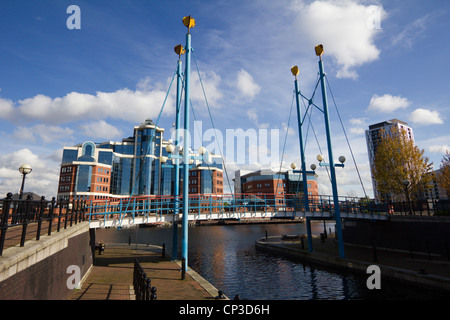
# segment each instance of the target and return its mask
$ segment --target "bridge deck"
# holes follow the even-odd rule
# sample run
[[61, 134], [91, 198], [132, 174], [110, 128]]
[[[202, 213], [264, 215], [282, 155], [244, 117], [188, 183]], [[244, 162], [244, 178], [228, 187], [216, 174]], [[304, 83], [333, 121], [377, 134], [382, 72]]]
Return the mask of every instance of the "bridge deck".
[[[204, 220], [205, 221], [211, 220], [250, 219], [260, 220], [261, 219], [301, 219], [305, 218], [334, 220], [334, 216], [329, 212], [307, 212], [285, 211], [258, 211], [248, 212], [223, 212], [195, 213], [189, 214], [188, 219], [190, 221]], [[132, 214], [123, 215], [116, 213], [110, 213], [106, 215], [102, 215], [96, 214], [91, 216], [90, 223], [90, 228], [116, 227], [127, 226], [137, 224], [158, 224], [171, 223], [174, 221], [181, 221], [182, 214], [175, 215], [171, 214], [154, 214], [148, 212], [136, 215]], [[384, 214], [358, 213], [341, 213], [341, 218], [367, 219], [378, 220], [387, 220], [388, 216]]]

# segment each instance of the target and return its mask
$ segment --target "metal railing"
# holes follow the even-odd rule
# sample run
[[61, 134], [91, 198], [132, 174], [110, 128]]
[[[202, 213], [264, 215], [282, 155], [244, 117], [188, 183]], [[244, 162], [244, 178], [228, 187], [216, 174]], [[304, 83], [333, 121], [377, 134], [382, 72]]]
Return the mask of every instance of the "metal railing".
[[157, 300], [156, 288], [151, 286], [151, 279], [147, 275], [137, 259], [138, 258], [134, 258], [133, 284], [136, 300]]
[[[26, 237], [31, 233], [35, 233], [35, 239], [40, 240], [43, 227], [47, 227], [47, 234], [51, 235], [56, 223], [56, 231], [59, 232], [62, 228], [66, 228], [85, 220], [85, 214], [86, 206], [84, 201], [76, 200], [72, 201], [64, 200], [56, 201], [55, 197], [47, 201], [43, 195], [40, 200], [33, 200], [31, 194], [27, 195], [27, 199], [12, 199], [12, 193], [8, 193], [6, 198], [0, 200], [0, 256], [2, 255], [7, 237], [7, 233], [11, 232], [11, 237], [17, 237], [20, 233], [20, 241], [14, 245], [20, 244], [21, 248], [25, 245]], [[36, 227], [31, 229], [30, 225]]]
[[[240, 219], [243, 213], [250, 214], [263, 211], [265, 217], [280, 217], [293, 216], [297, 213], [305, 212], [306, 203], [302, 195], [292, 194], [275, 195], [271, 194], [202, 194], [202, 195], [189, 195], [189, 214], [200, 216], [217, 213], [219, 217]], [[106, 220], [130, 218], [134, 221], [138, 216], [147, 219], [151, 217], [157, 217], [162, 221], [162, 216], [174, 213], [176, 205], [174, 196], [151, 196], [137, 196], [119, 199], [99, 200], [90, 201], [87, 205], [86, 210], [90, 222], [103, 220], [106, 224]], [[384, 202], [373, 199], [343, 196], [339, 198], [341, 217], [373, 218], [384, 219], [391, 215], [450, 215], [450, 206], [443, 201], [401, 202]], [[309, 205], [308, 215], [315, 217], [328, 217], [333, 216], [335, 211], [333, 197], [326, 195], [317, 195], [308, 197]], [[178, 213], [183, 214], [182, 195], [178, 202]]]

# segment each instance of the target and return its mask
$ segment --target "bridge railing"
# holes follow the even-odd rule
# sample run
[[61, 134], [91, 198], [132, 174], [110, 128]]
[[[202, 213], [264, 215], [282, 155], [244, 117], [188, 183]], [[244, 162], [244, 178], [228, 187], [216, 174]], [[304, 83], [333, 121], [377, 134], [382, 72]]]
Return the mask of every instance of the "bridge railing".
[[[306, 211], [305, 199], [299, 194], [256, 194], [202, 194], [200, 195], [189, 195], [189, 214], [197, 215], [218, 213], [236, 217], [243, 213], [256, 212], [302, 212]], [[107, 220], [128, 217], [134, 218], [139, 217], [160, 216], [174, 213], [177, 207], [180, 215], [183, 211], [183, 205], [182, 196], [179, 197], [177, 204], [173, 196], [138, 196], [126, 198], [103, 200], [92, 200], [85, 208], [90, 221], [102, 219]], [[339, 197], [340, 212], [348, 215], [385, 215], [390, 213], [388, 204], [378, 202], [371, 200], [352, 197]], [[333, 196], [309, 196], [309, 213], [315, 216], [332, 216], [334, 212]]]
[[69, 201], [65, 200], [56, 201], [55, 197], [47, 201], [43, 195], [40, 200], [33, 200], [31, 194], [27, 195], [27, 199], [12, 199], [12, 193], [8, 193], [6, 198], [0, 200], [0, 257], [3, 253], [4, 246], [7, 241], [9, 246], [19, 245], [23, 247], [27, 238], [31, 235], [35, 233], [35, 239], [40, 240], [43, 228], [47, 228], [47, 234], [50, 236], [53, 230], [59, 232], [61, 228], [65, 229], [84, 220], [86, 207], [85, 202], [78, 200]]
[[[198, 194], [189, 196], [189, 214], [201, 215], [217, 213], [231, 217], [240, 217], [242, 213], [259, 212], [275, 213], [280, 212], [306, 212], [305, 200], [302, 195], [294, 194]], [[182, 196], [179, 197], [177, 204], [173, 196], [139, 196], [128, 198], [90, 201], [85, 209], [89, 216], [89, 220], [110, 219], [116, 219], [157, 216], [161, 217], [167, 214], [174, 214], [176, 207], [178, 208], [178, 213], [183, 214], [183, 205]], [[339, 198], [341, 217], [379, 217], [395, 214], [426, 214], [433, 215], [439, 207], [435, 204], [430, 204], [429, 202], [393, 203], [381, 202], [373, 199], [343, 196]], [[318, 217], [334, 216], [335, 211], [333, 197], [326, 195], [308, 196], [309, 206], [308, 214]]]

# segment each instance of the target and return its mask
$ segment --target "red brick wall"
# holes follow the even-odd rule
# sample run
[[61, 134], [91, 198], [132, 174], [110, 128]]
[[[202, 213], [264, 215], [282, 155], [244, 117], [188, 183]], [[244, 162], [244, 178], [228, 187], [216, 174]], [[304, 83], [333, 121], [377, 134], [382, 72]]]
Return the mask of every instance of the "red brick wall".
[[84, 233], [69, 239], [68, 247], [52, 255], [22, 271], [8, 278], [0, 283], [0, 300], [64, 300], [72, 290], [68, 288], [66, 283], [71, 274], [66, 272], [69, 265], [79, 265], [81, 272], [81, 279], [89, 269], [93, 262], [90, 244], [90, 236], [88, 231]]

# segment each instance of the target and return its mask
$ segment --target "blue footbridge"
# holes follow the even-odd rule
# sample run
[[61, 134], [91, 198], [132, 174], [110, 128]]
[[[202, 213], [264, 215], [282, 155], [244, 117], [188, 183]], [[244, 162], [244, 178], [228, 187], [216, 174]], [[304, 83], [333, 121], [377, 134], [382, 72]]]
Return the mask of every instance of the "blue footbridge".
[[[219, 195], [215, 194], [189, 195], [188, 222], [203, 221], [238, 220], [258, 221], [265, 219], [289, 219], [302, 221], [307, 218], [324, 220], [335, 219], [334, 202], [332, 196], [325, 196], [309, 197], [309, 211], [305, 207], [305, 201], [302, 196], [294, 195], [285, 195], [282, 199], [272, 194], [261, 195], [243, 194], [238, 195], [230, 194]], [[94, 200], [87, 204], [85, 211], [91, 228], [99, 228], [112, 227], [119, 228], [142, 224], [168, 224], [182, 222], [183, 206], [182, 196], [177, 200], [172, 196], [143, 196], [115, 200]], [[378, 203], [367, 199], [348, 197], [340, 197], [340, 218], [387, 220], [394, 208], [385, 203]]]

